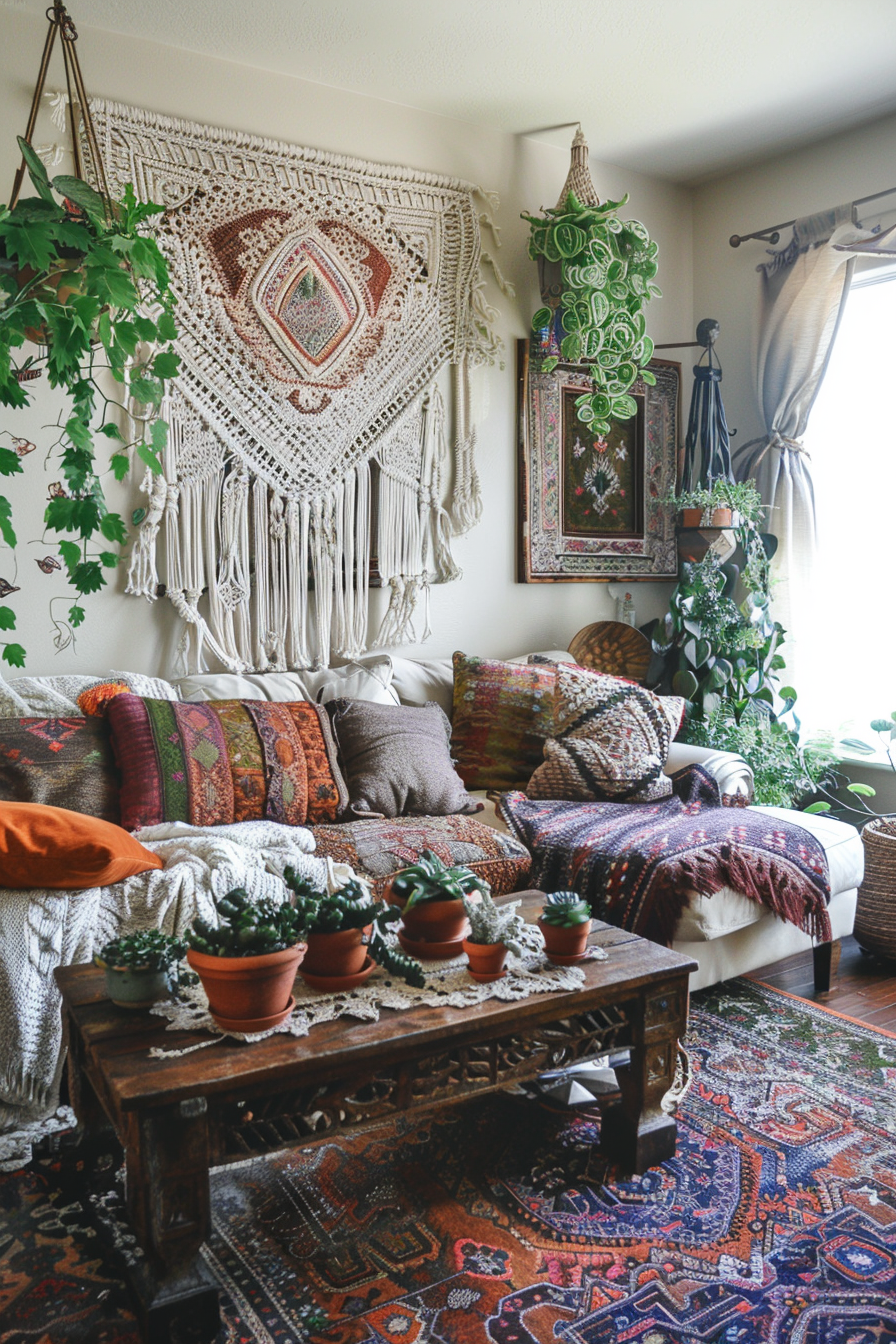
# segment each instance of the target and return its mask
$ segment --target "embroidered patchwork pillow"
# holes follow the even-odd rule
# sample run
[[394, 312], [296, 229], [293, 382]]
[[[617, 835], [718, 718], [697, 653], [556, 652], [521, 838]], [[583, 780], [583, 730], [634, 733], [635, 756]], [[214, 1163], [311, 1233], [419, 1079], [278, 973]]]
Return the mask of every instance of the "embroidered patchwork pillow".
[[347, 803], [347, 794], [336, 764], [335, 748], [325, 709], [305, 702], [230, 701], [178, 702], [121, 694], [107, 702], [106, 713], [121, 774], [121, 824], [129, 830], [178, 820], [205, 827], [265, 819], [295, 826], [334, 820]]
[[106, 724], [99, 720], [81, 717], [0, 718], [0, 801], [38, 804], [65, 809], [115, 823], [119, 822], [119, 778]]
[[533, 771], [542, 760], [544, 740], [552, 734], [557, 664], [521, 664], [469, 657], [461, 653], [454, 653], [454, 695], [451, 745], [458, 773], [468, 789], [523, 790]]
[[356, 872], [368, 878], [376, 894], [380, 894], [389, 874], [417, 862], [425, 849], [432, 850], [446, 865], [463, 864], [490, 884], [494, 896], [521, 889], [526, 885], [532, 862], [529, 852], [516, 837], [488, 826], [469, 816], [456, 814], [442, 817], [399, 817], [381, 820], [366, 819], [315, 828], [316, 855], [349, 864]]
[[525, 790], [535, 799], [653, 801], [671, 794], [671, 780], [662, 772], [671, 743], [682, 722], [685, 702], [679, 697], [659, 696], [634, 683], [572, 665], [558, 664], [554, 732], [544, 743], [544, 762], [535, 770]]

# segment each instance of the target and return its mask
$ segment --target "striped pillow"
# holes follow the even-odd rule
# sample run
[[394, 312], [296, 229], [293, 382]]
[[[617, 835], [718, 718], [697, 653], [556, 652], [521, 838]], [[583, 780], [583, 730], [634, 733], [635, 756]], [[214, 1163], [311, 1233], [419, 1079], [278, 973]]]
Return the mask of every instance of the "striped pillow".
[[347, 792], [336, 762], [335, 746], [325, 708], [306, 702], [230, 701], [179, 702], [121, 694], [107, 702], [106, 712], [121, 776], [121, 825], [129, 830], [178, 820], [202, 827], [265, 819], [289, 825], [334, 821], [347, 804]]

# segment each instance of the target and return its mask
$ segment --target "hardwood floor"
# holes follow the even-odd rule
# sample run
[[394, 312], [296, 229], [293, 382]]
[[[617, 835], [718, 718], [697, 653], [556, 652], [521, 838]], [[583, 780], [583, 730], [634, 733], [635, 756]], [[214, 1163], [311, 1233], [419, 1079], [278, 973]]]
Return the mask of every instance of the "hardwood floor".
[[853, 936], [843, 939], [839, 964], [832, 970], [831, 991], [817, 996], [814, 991], [812, 953], [806, 952], [752, 972], [747, 978], [761, 981], [800, 997], [813, 1000], [839, 1012], [885, 1030], [896, 1032], [896, 964], [863, 954]]

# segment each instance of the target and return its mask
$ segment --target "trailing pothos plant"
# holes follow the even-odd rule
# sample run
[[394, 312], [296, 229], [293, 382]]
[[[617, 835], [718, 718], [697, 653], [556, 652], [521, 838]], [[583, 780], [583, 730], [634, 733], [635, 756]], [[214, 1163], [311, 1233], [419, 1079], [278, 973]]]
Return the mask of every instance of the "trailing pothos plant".
[[672, 499], [678, 507], [701, 507], [710, 513], [723, 506], [736, 510], [735, 532], [742, 564], [723, 563], [711, 549], [699, 562], [681, 562], [679, 582], [671, 594], [669, 611], [655, 623], [652, 633], [653, 651], [664, 659], [664, 686], [689, 702], [680, 740], [742, 754], [753, 769], [756, 802], [789, 807], [814, 788], [829, 770], [833, 757], [823, 747], [801, 747], [798, 722], [792, 713], [798, 696], [794, 687], [780, 684], [786, 662], [780, 651], [785, 631], [771, 613], [770, 561], [776, 549], [777, 539], [762, 530], [763, 507], [759, 493], [751, 482], [733, 484], [720, 479], [708, 490]]
[[[575, 363], [589, 361], [593, 388], [576, 399], [577, 417], [596, 434], [607, 434], [611, 420], [628, 420], [636, 414], [637, 404], [629, 392], [637, 380], [653, 385], [656, 377], [646, 368], [654, 352], [653, 342], [645, 333], [644, 307], [651, 297], [661, 297], [661, 290], [652, 282], [657, 272], [657, 244], [651, 240], [644, 225], [637, 220], [621, 221], [616, 212], [629, 198], [586, 206], [570, 191], [562, 209], [546, 210], [543, 217], [522, 214], [530, 225], [529, 255], [561, 266], [560, 351], [563, 360]], [[559, 320], [548, 306], [537, 310], [531, 325], [537, 333]], [[541, 368], [548, 372], [558, 364], [553, 355], [542, 362]]]
[[[120, 201], [109, 200], [76, 176], [58, 176], [51, 181], [43, 164], [26, 140], [18, 139], [36, 194], [0, 211], [0, 403], [11, 408], [29, 407], [31, 380], [43, 371], [51, 387], [64, 390], [68, 399], [56, 442], [65, 489], [49, 501], [44, 517], [48, 530], [65, 535], [58, 548], [75, 596], [66, 616], [69, 631], [78, 628], [86, 617], [82, 599], [106, 585], [106, 571], [116, 568], [127, 533], [123, 519], [107, 507], [95, 454], [95, 434], [102, 435], [111, 448], [110, 467], [116, 479], [123, 479], [134, 455], [159, 474], [168, 425], [158, 417], [166, 382], [178, 372], [178, 357], [170, 346], [177, 335], [166, 261], [154, 239], [146, 234], [146, 221], [163, 210], [159, 205], [138, 202], [130, 184]], [[16, 545], [10, 501], [0, 495], [0, 536], [10, 548]], [[0, 446], [0, 476], [12, 476], [23, 469], [13, 450]], [[5, 642], [1, 658], [15, 666], [24, 666], [26, 651], [19, 643]], [[15, 630], [15, 612], [0, 604], [0, 632]]]

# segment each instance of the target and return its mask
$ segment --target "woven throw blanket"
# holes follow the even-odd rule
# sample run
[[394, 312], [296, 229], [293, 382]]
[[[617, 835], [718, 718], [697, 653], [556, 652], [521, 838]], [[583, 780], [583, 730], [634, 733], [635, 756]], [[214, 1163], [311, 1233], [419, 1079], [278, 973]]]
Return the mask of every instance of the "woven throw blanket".
[[[402, 643], [411, 638], [413, 608], [428, 584], [458, 577], [448, 540], [477, 522], [481, 508], [470, 409], [469, 368], [493, 360], [500, 343], [492, 328], [497, 315], [482, 295], [478, 189], [465, 182], [409, 169], [366, 162], [156, 115], [133, 107], [95, 101], [93, 113], [110, 187], [116, 195], [132, 182], [139, 196], [166, 205], [155, 233], [171, 269], [182, 364], [166, 413], [171, 429], [165, 478], [146, 478], [149, 505], [132, 554], [128, 591], [154, 599], [157, 584], [156, 543], [164, 521], [167, 595], [197, 638], [194, 661], [200, 662], [202, 640], [231, 671], [327, 665], [331, 651], [351, 658], [368, 646], [368, 563], [372, 549], [392, 594], [378, 642]], [[448, 420], [436, 376], [448, 364], [454, 368], [452, 416]], [[453, 432], [453, 453], [447, 452], [446, 426]]]
[[508, 793], [499, 806], [508, 824], [533, 854], [532, 885], [548, 890], [573, 889], [590, 901], [595, 916], [659, 943], [669, 945], [691, 891], [709, 895], [727, 887], [746, 895], [818, 939], [830, 939], [828, 864], [822, 845], [805, 829], [751, 809], [724, 808], [716, 781], [696, 764], [673, 776], [673, 797], [654, 803], [583, 803], [531, 800], [521, 793]]
[[55, 967], [89, 961], [103, 944], [116, 936], [151, 927], [182, 935], [196, 914], [214, 919], [213, 898], [241, 885], [255, 901], [265, 895], [281, 901], [285, 891], [280, 875], [288, 864], [313, 881], [325, 881], [328, 864], [310, 854], [314, 841], [308, 829], [255, 821], [204, 829], [176, 823], [143, 829], [139, 841], [164, 859], [165, 868], [147, 872], [108, 887], [80, 891], [0, 890], [0, 1131], [40, 1118], [56, 1107], [63, 1058], [60, 998], [53, 975]]

